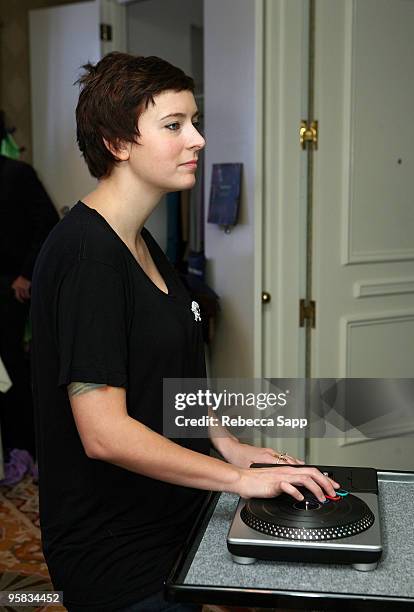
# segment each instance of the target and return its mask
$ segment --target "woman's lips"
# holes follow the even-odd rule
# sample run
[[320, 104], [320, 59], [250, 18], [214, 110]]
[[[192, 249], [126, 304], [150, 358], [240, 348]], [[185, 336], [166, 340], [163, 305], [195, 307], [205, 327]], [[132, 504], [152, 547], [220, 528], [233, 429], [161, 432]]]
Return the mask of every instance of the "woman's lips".
[[197, 166], [197, 162], [186, 162], [188, 163], [181, 164], [181, 165], [191, 168], [196, 168]]

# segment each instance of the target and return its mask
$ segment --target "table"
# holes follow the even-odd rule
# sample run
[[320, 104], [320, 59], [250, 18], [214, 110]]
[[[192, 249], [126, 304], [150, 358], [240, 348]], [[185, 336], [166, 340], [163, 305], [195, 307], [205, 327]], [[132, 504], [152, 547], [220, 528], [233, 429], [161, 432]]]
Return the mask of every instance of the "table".
[[211, 493], [207, 499], [184, 549], [176, 563], [165, 585], [166, 597], [173, 601], [236, 605], [241, 606], [328, 610], [414, 610], [414, 472], [378, 471], [379, 498], [383, 543], [383, 555], [376, 570], [369, 572], [360, 572], [347, 565], [310, 564], [287, 562], [257, 561], [252, 565], [245, 566], [234, 563], [227, 549], [226, 538], [239, 496], [225, 493]]

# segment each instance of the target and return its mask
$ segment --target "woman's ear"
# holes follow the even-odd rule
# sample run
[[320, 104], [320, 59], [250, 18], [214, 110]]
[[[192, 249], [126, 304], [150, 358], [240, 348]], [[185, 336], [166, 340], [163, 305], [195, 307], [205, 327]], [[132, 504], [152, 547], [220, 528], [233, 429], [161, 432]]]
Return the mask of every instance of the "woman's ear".
[[104, 138], [103, 139], [106, 148], [110, 151], [117, 161], [126, 161], [130, 158], [131, 143], [124, 141], [118, 141], [116, 146]]

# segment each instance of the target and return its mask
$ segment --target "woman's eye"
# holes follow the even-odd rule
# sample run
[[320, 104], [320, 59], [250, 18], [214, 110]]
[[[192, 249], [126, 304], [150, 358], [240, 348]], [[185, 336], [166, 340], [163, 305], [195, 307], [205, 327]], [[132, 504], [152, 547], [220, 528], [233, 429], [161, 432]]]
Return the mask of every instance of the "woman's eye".
[[[178, 130], [180, 125], [181, 125], [180, 122], [175, 122], [166, 126], [165, 127], [171, 131], [176, 131]], [[199, 121], [195, 121], [197, 122], [193, 122], [194, 127], [198, 130], [200, 123]], [[178, 128], [177, 128], [173, 126], [178, 126]]]

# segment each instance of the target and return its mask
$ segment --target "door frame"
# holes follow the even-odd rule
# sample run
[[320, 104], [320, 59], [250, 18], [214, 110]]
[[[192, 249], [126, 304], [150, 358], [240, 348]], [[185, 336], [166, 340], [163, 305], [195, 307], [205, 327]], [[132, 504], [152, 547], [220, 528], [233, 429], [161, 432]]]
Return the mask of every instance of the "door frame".
[[[271, 301], [262, 305], [262, 376], [277, 378], [299, 378], [305, 376], [305, 329], [299, 326], [299, 299], [304, 296], [306, 288], [306, 168], [307, 152], [301, 150], [299, 142], [300, 119], [307, 117], [307, 97], [309, 0], [264, 0], [264, 91], [263, 112], [265, 129], [263, 137], [264, 175], [262, 225], [262, 290], [271, 294]], [[266, 446], [277, 445], [293, 455], [303, 457], [305, 452], [305, 440], [297, 438], [282, 439], [278, 438], [265, 439], [261, 440]]]

